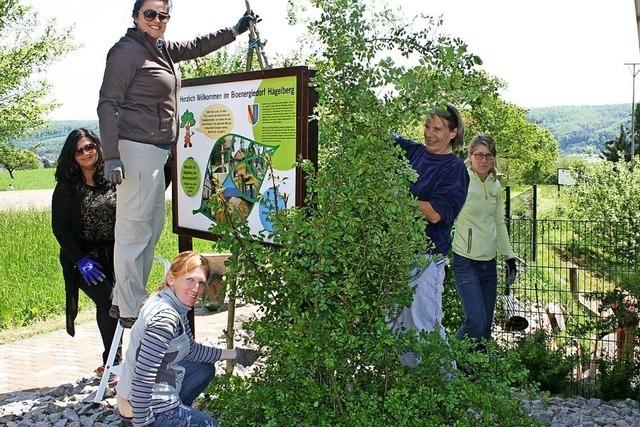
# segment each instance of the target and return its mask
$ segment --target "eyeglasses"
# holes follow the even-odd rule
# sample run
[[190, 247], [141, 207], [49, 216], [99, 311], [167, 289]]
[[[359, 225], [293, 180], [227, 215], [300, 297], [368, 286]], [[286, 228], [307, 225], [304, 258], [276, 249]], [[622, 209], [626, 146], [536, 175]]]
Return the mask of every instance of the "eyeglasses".
[[479, 161], [483, 160], [483, 159], [487, 161], [491, 161], [494, 159], [494, 155], [490, 153], [485, 154], [481, 153], [474, 153], [473, 155], [475, 159]]
[[154, 21], [157, 16], [159, 20], [162, 23], [168, 22], [171, 16], [167, 13], [157, 11], [153, 9], [147, 9], [143, 11], [139, 11], [138, 13], [142, 13], [145, 20], [149, 22]]
[[90, 143], [88, 144], [83, 146], [75, 151], [75, 157], [79, 157], [83, 155], [84, 154], [90, 154], [96, 151], [98, 146], [94, 143]]

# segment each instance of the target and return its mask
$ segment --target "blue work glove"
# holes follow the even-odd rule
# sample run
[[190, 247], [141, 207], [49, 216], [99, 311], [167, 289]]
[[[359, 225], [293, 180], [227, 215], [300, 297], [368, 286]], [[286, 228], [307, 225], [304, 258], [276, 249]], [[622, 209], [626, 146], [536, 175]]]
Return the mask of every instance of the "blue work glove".
[[252, 365], [258, 358], [259, 354], [255, 351], [242, 348], [236, 348], [236, 354], [235, 361], [239, 364], [246, 367]]
[[234, 27], [235, 31], [238, 35], [245, 32], [249, 29], [250, 21], [255, 23], [260, 21], [259, 16], [250, 11], [251, 12], [245, 12], [245, 14], [239, 19], [237, 23]]
[[76, 262], [76, 266], [80, 272], [87, 285], [91, 286], [96, 285], [101, 282], [106, 278], [105, 274], [99, 269], [103, 267], [99, 263], [87, 257], [82, 257]]
[[120, 159], [111, 159], [105, 161], [104, 170], [105, 177], [108, 182], [115, 184], [121, 184], [125, 176], [124, 165]]
[[516, 258], [510, 258], [505, 260], [506, 282], [508, 286], [512, 285], [515, 281], [517, 272]]

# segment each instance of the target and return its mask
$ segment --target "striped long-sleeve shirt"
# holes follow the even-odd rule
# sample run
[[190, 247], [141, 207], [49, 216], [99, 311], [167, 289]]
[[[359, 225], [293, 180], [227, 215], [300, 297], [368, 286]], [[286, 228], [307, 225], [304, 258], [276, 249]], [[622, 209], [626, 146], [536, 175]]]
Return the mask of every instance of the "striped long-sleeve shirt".
[[133, 420], [136, 426], [150, 425], [155, 419], [154, 412], [163, 412], [177, 407], [180, 403], [179, 394], [184, 373], [183, 368], [177, 364], [183, 360], [212, 363], [220, 359], [222, 350], [196, 343], [190, 330], [186, 315], [190, 308], [181, 303], [175, 296], [172, 290], [167, 288], [150, 298], [141, 309], [138, 319], [131, 331], [131, 341], [125, 357], [122, 376], [117, 387], [117, 393], [129, 400], [133, 413]]

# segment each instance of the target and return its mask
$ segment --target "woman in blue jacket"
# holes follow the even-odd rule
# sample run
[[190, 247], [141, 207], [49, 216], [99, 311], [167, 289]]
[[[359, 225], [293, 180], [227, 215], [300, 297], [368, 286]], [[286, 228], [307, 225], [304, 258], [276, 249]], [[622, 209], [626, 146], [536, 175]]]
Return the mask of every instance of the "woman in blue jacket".
[[[410, 186], [410, 191], [418, 200], [418, 205], [423, 217], [427, 221], [426, 236], [432, 243], [433, 247], [425, 248], [426, 268], [415, 272], [410, 285], [415, 289], [412, 304], [400, 313], [395, 326], [405, 330], [426, 331], [438, 330], [443, 339], [445, 335], [442, 325], [442, 298], [445, 272], [444, 267], [445, 259], [451, 247], [451, 230], [455, 219], [463, 206], [466, 197], [469, 178], [463, 162], [452, 150], [463, 143], [463, 122], [457, 109], [449, 103], [445, 109], [435, 109], [426, 120], [424, 126], [425, 143], [419, 143], [394, 135], [395, 142], [402, 147], [412, 167], [418, 173], [418, 179]], [[405, 365], [414, 366], [420, 361], [415, 353], [405, 353], [399, 356]]]

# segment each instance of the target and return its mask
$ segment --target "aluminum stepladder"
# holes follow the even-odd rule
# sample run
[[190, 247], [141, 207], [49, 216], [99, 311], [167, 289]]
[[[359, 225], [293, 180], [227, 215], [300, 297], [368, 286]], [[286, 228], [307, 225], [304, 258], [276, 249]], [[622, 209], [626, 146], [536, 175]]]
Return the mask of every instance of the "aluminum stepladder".
[[[100, 383], [93, 401], [95, 403], [100, 403], [103, 399], [105, 391], [109, 381], [110, 375], [114, 374], [120, 377], [121, 373], [121, 365], [114, 365], [115, 357], [123, 335], [124, 329], [119, 321], [118, 321], [112, 344], [110, 349]], [[170, 263], [167, 259], [159, 257], [154, 257], [152, 261], [158, 262], [163, 264], [163, 275], [166, 275], [170, 267]]]

